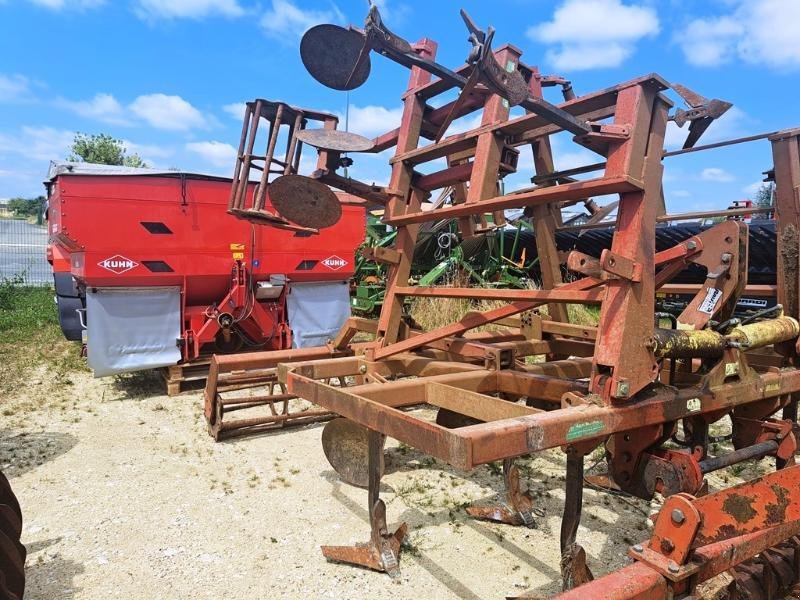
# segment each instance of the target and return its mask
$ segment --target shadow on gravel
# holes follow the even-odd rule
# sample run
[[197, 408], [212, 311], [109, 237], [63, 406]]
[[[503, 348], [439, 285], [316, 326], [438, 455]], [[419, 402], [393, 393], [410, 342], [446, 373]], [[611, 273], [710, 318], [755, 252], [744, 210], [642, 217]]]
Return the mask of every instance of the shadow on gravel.
[[164, 380], [162, 376], [158, 370], [151, 370], [128, 373], [113, 376], [111, 388], [123, 395], [117, 400], [139, 400], [156, 396], [160, 396], [166, 394], [166, 388]]
[[62, 538], [55, 538], [26, 544], [28, 552], [28, 558], [25, 569], [26, 577], [26, 585], [25, 596], [26, 600], [41, 599], [65, 600], [75, 598], [81, 590], [75, 586], [74, 578], [84, 572], [84, 566], [72, 560], [63, 558], [56, 549], [47, 551], [48, 548], [60, 542]]
[[10, 478], [15, 478], [71, 450], [77, 444], [77, 437], [71, 434], [52, 432], [24, 432], [15, 434], [10, 430], [0, 430], [0, 469]]

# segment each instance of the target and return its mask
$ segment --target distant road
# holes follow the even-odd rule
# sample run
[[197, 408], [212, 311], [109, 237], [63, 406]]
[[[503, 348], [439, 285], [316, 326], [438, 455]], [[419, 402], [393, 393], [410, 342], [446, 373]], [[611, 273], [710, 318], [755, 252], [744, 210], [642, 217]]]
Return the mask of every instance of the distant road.
[[19, 274], [24, 275], [26, 284], [39, 285], [52, 283], [52, 277], [50, 267], [46, 260], [47, 230], [45, 226], [36, 226], [21, 220], [17, 220], [0, 218], [0, 279], [13, 277]]

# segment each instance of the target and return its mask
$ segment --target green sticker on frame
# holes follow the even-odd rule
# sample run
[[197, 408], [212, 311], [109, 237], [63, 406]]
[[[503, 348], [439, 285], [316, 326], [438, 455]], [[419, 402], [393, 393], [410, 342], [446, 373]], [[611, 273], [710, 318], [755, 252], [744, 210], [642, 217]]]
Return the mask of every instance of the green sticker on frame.
[[566, 436], [567, 441], [572, 441], [576, 439], [594, 435], [601, 432], [606, 428], [602, 421], [591, 421], [589, 422], [573, 424], [568, 430]]

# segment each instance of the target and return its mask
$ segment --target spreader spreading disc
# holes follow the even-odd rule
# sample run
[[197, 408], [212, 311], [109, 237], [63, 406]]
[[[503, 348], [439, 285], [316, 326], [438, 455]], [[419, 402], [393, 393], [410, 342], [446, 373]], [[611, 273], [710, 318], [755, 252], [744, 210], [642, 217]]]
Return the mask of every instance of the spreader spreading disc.
[[305, 129], [297, 132], [297, 138], [304, 143], [325, 150], [344, 152], [363, 152], [371, 150], [374, 146], [374, 141], [357, 134], [344, 131], [318, 128], [316, 129]]
[[341, 217], [342, 211], [341, 206], [333, 191], [325, 185], [308, 177], [297, 175], [282, 175], [269, 184], [269, 196], [272, 204], [280, 216], [300, 226], [316, 229], [320, 229], [331, 226], [337, 223]]
[[300, 48], [301, 59], [311, 76], [324, 85], [337, 90], [352, 90], [362, 85], [370, 74], [370, 61], [368, 55], [354, 74], [350, 77], [364, 43], [364, 36], [356, 31], [331, 24], [322, 24], [309, 29], [302, 38]]
[[[367, 428], [345, 418], [339, 417], [328, 422], [325, 426], [322, 433], [322, 443], [324, 452], [330, 464], [339, 475], [343, 481], [354, 486], [366, 488], [369, 481], [368, 462], [369, 432]], [[381, 454], [381, 460], [380, 471], [382, 476], [384, 471], [383, 454]]]

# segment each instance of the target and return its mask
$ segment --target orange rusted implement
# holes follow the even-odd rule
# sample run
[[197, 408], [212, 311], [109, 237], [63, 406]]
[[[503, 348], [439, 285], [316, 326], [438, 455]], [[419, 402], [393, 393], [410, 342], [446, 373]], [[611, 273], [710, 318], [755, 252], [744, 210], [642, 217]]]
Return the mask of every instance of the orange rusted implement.
[[[731, 106], [650, 74], [595, 92], [578, 94], [564, 77], [541, 75], [512, 44], [492, 48], [494, 29], [481, 30], [462, 12], [472, 46], [466, 65], [453, 70], [435, 62], [437, 44], [426, 37], [413, 45], [390, 31], [373, 4], [363, 30], [326, 25], [312, 28], [302, 42], [302, 60], [314, 78], [333, 89], [352, 90], [369, 78], [372, 57], [385, 57], [410, 69], [399, 126], [360, 146], [368, 153], [394, 149], [387, 186], [379, 189], [336, 173], [359, 158], [356, 152], [343, 156], [343, 141], [330, 134], [314, 134], [320, 153], [312, 178], [384, 207], [383, 221], [397, 229], [394, 246], [371, 255], [388, 257], [386, 297], [377, 324], [350, 323], [324, 348], [255, 355], [236, 372], [236, 357], [221, 359], [213, 366], [205, 403], [209, 422], [226, 411], [214, 388], [225, 377], [273, 381], [282, 385], [279, 396], [302, 398], [342, 418], [327, 425], [322, 437], [326, 455], [345, 481], [367, 487], [371, 536], [362, 546], [324, 546], [327, 558], [396, 574], [405, 525], [392, 532], [380, 494], [383, 443], [387, 435], [462, 469], [503, 460], [506, 496], [497, 506], [470, 507], [469, 514], [512, 524], [531, 525], [537, 516], [535, 502], [526, 492], [514, 459], [547, 449], [562, 448], [566, 454], [565, 504], [560, 535], [563, 588], [574, 598], [665, 598], [693, 594], [698, 583], [729, 569], [739, 591], [774, 599], [797, 582], [800, 511], [798, 468], [794, 466], [800, 369], [797, 346], [800, 329], [800, 204], [800, 128], [732, 142], [768, 140], [774, 161], [766, 173], [775, 186], [777, 286], [759, 292], [776, 294], [779, 306], [744, 317], [734, 313], [739, 297], [748, 292], [748, 226], [741, 210], [670, 248], [655, 249], [655, 224], [682, 216], [666, 214], [662, 185], [665, 135], [668, 121], [691, 124], [682, 153], [705, 149], [694, 145], [711, 122]], [[535, 229], [542, 288], [509, 290], [414, 285], [408, 278], [422, 224], [448, 219], [457, 221], [463, 239], [505, 223], [507, 209], [520, 209]], [[581, 515], [585, 455], [603, 446], [610, 479], [618, 490], [644, 499], [667, 498], [649, 542], [630, 550], [636, 564], [595, 580], [576, 536]], [[597, 256], [557, 253], [554, 233], [563, 226], [561, 209], [582, 202], [592, 214], [609, 214], [592, 197], [613, 194], [617, 203], [612, 244]], [[496, 307], [471, 311], [455, 322], [426, 332], [405, 314], [405, 298], [494, 300]], [[778, 469], [762, 479], [707, 495], [706, 474], [744, 460], [772, 456]], [[677, 315], [655, 315], [655, 294], [676, 289], [671, 280], [689, 267], [706, 273], [704, 284], [679, 290], [694, 297]], [[599, 155], [603, 162], [556, 173], [549, 136], [568, 131], [574, 143]], [[517, 170], [521, 151], [532, 152], [535, 186], [504, 194], [501, 180]], [[708, 426], [724, 418], [731, 419], [733, 451], [712, 457]], [[568, 304], [599, 306], [597, 326], [570, 324]], [[447, 135], [451, 121], [480, 110], [477, 128]], [[453, 191], [444, 203], [428, 204], [431, 192], [449, 185]], [[561, 86], [563, 100], [546, 101], [543, 87]], [[351, 343], [358, 327], [368, 330], [374, 341]], [[675, 94], [689, 105], [688, 111], [672, 107]], [[441, 94], [460, 91], [458, 99], [441, 103]], [[427, 418], [417, 407], [434, 408], [437, 419]], [[510, 115], [514, 104], [525, 109], [521, 116]], [[326, 51], [339, 48], [336, 62]], [[474, 330], [495, 323], [493, 331]]]

